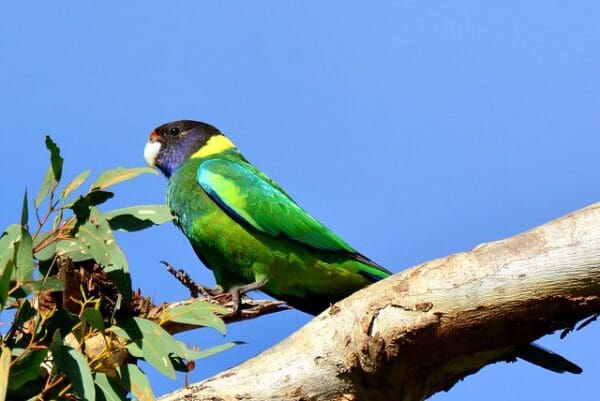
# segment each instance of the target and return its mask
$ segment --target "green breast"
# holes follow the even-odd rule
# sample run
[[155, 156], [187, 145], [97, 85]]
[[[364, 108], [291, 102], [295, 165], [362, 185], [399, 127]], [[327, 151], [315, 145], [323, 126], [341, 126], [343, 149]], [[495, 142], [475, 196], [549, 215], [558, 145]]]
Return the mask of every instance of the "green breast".
[[176, 222], [189, 240], [193, 248], [204, 263], [213, 270], [218, 283], [226, 289], [234, 285], [246, 284], [255, 280], [254, 266], [257, 260], [270, 260], [269, 251], [265, 245], [256, 239], [254, 235], [231, 218], [201, 189], [196, 180], [196, 173], [200, 164], [205, 159], [191, 159], [180, 167], [170, 179], [167, 190], [167, 203], [177, 218]]
[[195, 219], [215, 211], [215, 205], [199, 186], [196, 181], [196, 172], [201, 162], [201, 159], [191, 159], [180, 166], [170, 178], [168, 182], [167, 193], [167, 203], [177, 218], [176, 222], [188, 237]]
[[[203, 263], [213, 270], [217, 283], [225, 289], [235, 286], [268, 279], [268, 284], [263, 290], [276, 298], [286, 300], [300, 309], [315, 312], [325, 309], [330, 303], [346, 296], [371, 282], [358, 272], [366, 265], [349, 257], [335, 253], [319, 250], [285, 237], [274, 237], [237, 222], [218, 206], [202, 189], [196, 180], [196, 174], [199, 166], [205, 159], [189, 159], [169, 179], [167, 194], [167, 203], [177, 218], [177, 222]], [[310, 305], [303, 305], [307, 300]]]

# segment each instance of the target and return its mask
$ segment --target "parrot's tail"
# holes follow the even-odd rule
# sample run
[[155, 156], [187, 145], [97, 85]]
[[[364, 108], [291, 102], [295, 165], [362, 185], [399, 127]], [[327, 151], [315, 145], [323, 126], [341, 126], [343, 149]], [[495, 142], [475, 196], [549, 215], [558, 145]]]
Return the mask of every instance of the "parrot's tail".
[[530, 344], [519, 349], [517, 357], [536, 365], [557, 373], [563, 373], [567, 372], [575, 374], [582, 373], [582, 369], [578, 366], [560, 355], [533, 343]]

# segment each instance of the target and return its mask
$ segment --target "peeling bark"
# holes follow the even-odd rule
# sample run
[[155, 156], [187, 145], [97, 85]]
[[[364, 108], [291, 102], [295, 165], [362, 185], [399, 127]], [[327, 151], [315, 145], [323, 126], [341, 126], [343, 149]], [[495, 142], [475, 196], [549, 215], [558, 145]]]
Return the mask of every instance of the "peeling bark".
[[358, 292], [333, 306], [282, 342], [245, 363], [162, 398], [169, 401], [181, 400], [422, 400], [437, 392], [450, 389], [457, 381], [491, 363], [515, 358], [519, 347], [555, 330], [571, 328], [580, 320], [600, 312], [600, 204], [596, 204], [505, 240], [480, 245], [470, 251], [427, 262], [402, 272]]

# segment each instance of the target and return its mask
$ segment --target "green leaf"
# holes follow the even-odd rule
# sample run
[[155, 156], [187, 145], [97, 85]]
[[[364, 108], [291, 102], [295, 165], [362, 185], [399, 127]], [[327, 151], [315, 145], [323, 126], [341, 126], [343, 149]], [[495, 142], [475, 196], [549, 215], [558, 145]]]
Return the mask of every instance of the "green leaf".
[[127, 383], [134, 397], [139, 401], [154, 401], [155, 399], [150, 383], [146, 375], [134, 364], [128, 364], [119, 369], [121, 375], [121, 379], [126, 383]]
[[14, 257], [14, 245], [19, 239], [21, 235], [22, 227], [17, 224], [12, 224], [6, 228], [0, 237], [0, 268], [4, 267], [8, 260], [12, 260]]
[[49, 135], [46, 135], [45, 143], [47, 148], [51, 154], [51, 165], [54, 177], [56, 181], [60, 181], [62, 174], [63, 164], [64, 160], [60, 154], [60, 150], [56, 144]]
[[8, 387], [11, 391], [17, 390], [24, 385], [40, 376], [40, 366], [48, 355], [48, 349], [39, 349], [37, 350], [28, 351], [26, 355], [20, 358], [11, 369]]
[[13, 322], [17, 325], [23, 325], [27, 321], [33, 318], [38, 312], [31, 306], [30, 300], [26, 299], [22, 300], [16, 315]]
[[[7, 299], [4, 306], [13, 309], [17, 308], [19, 305], [17, 298], [16, 298], [11, 295]], [[27, 294], [24, 295], [27, 296]]]
[[23, 201], [22, 205], [21, 222], [21, 226], [25, 228], [28, 224], [29, 217], [28, 206], [28, 201], [27, 188], [24, 193]]
[[[45, 245], [44, 247], [34, 254], [34, 256], [36, 260], [44, 262], [45, 261], [49, 261], [55, 257], [57, 249], [57, 243], [53, 242], [48, 245]], [[34, 249], [36, 246], [36, 244], [34, 240]], [[36, 239], [40, 238], [40, 236], [39, 235]]]
[[94, 259], [87, 251], [87, 247], [82, 245], [76, 240], [61, 240], [56, 243], [56, 255], [63, 257], [66, 256], [70, 258], [74, 262], [79, 262]]
[[10, 224], [7, 228], [3, 230], [2, 234], [0, 236], [0, 246], [8, 246], [12, 242], [16, 242], [20, 236], [22, 227], [18, 224]]
[[173, 354], [170, 354], [169, 357], [173, 366], [176, 371], [186, 373], [190, 371], [186, 362], [181, 356]]
[[82, 315], [82, 320], [86, 322], [95, 329], [100, 332], [104, 332], [105, 328], [103, 318], [100, 312], [97, 309], [87, 308]]
[[190, 360], [195, 360], [205, 358], [211, 356], [229, 349], [237, 345], [246, 344], [241, 341], [233, 341], [235, 342], [230, 342], [211, 347], [203, 350], [199, 351], [192, 350], [186, 347], [182, 344], [185, 348], [180, 355], [184, 358]]
[[75, 234], [75, 238], [79, 243], [83, 252], [89, 254], [99, 263], [104, 266], [110, 265], [112, 260], [112, 251], [115, 246], [115, 239], [108, 223], [100, 211], [96, 207], [91, 207], [89, 219], [79, 226]]
[[104, 267], [104, 269], [123, 297], [125, 302], [131, 302], [132, 290], [132, 284], [127, 262], [126, 257], [122, 250], [116, 245], [111, 250], [111, 261], [109, 265]]
[[21, 238], [15, 245], [15, 274], [16, 280], [20, 282], [27, 281], [31, 281], [33, 277], [34, 266], [33, 255], [33, 242], [30, 234], [26, 229], [22, 229]]
[[61, 193], [60, 198], [62, 200], [64, 200], [75, 190], [86, 180], [91, 172], [91, 169], [87, 169], [78, 175], [65, 187]]
[[63, 337], [67, 336], [72, 330], [75, 325], [79, 320], [78, 316], [72, 313], [65, 309], [59, 309], [48, 318], [44, 323], [44, 327], [49, 338], [52, 333], [57, 333]]
[[93, 188], [103, 189], [121, 182], [132, 179], [142, 174], [148, 174], [148, 173], [156, 175], [158, 174], [155, 169], [147, 167], [129, 168], [117, 167], [117, 168], [105, 171], [100, 175], [92, 185], [92, 189]]
[[91, 207], [99, 205], [105, 202], [114, 196], [114, 193], [106, 191], [100, 190], [93, 190], [84, 196], [80, 196], [73, 202], [64, 207], [72, 209], [77, 217], [79, 222], [83, 222], [89, 218], [90, 210]]
[[0, 310], [4, 309], [8, 299], [8, 295], [10, 290], [10, 285], [11, 279], [13, 272], [13, 267], [14, 265], [12, 260], [6, 260], [6, 265], [2, 267], [4, 268], [0, 277]]
[[97, 372], [99, 373], [95, 373], [95, 381], [97, 392], [101, 393], [106, 401], [127, 401], [127, 391], [124, 391], [115, 381], [115, 380], [107, 376], [106, 374]]
[[113, 230], [132, 231], [137, 231], [151, 227], [155, 225], [159, 225], [174, 220], [168, 205], [140, 205], [106, 212], [105, 215], [110, 225]]
[[3, 401], [6, 399], [6, 395], [9, 381], [9, 374], [11, 358], [11, 350], [4, 346], [1, 347], [0, 362], [0, 400]]
[[41, 187], [37, 195], [34, 200], [34, 205], [37, 210], [45, 198], [48, 194], [54, 177], [52, 167], [49, 167], [47, 171]]
[[20, 285], [30, 292], [55, 292], [64, 291], [65, 287], [64, 283], [60, 280], [55, 278], [49, 278], [49, 279], [37, 281], [25, 281]]
[[225, 335], [225, 324], [215, 313], [227, 314], [229, 310], [219, 305], [212, 304], [202, 300], [198, 300], [188, 304], [171, 307], [167, 309], [167, 319], [174, 322], [199, 326], [214, 328], [222, 334]]
[[116, 245], [116, 241], [108, 222], [102, 213], [96, 207], [91, 207], [89, 217], [84, 223], [79, 225], [75, 234], [76, 241], [59, 242], [57, 246], [57, 253], [61, 255], [66, 253], [70, 255], [74, 261], [80, 260], [93, 259], [97, 261], [104, 269], [123, 296], [126, 302], [130, 302], [131, 298], [131, 280], [125, 255], [120, 248]]
[[175, 371], [168, 355], [174, 353], [176, 354], [181, 351], [180, 346], [174, 338], [167, 332], [155, 323], [147, 319], [135, 317], [120, 322], [117, 326], [113, 326], [113, 332], [131, 342], [127, 346], [128, 351], [135, 357], [144, 358], [151, 365], [163, 374], [172, 379], [176, 379]]
[[94, 380], [85, 356], [78, 351], [70, 347], [63, 344], [60, 334], [58, 332], [54, 335], [51, 347], [52, 355], [58, 371], [62, 373], [68, 378], [72, 385], [75, 393], [87, 400], [96, 400]]

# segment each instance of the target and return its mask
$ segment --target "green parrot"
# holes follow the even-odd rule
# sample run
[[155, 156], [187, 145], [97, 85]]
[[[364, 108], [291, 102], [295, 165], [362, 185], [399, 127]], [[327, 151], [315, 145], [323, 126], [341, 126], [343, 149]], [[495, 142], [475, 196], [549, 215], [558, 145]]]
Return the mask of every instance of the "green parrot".
[[[176, 223], [188, 239], [198, 257], [214, 274], [217, 284], [225, 291], [231, 291], [238, 303], [240, 294], [251, 290], [258, 289], [304, 312], [315, 315], [327, 309], [331, 304], [376, 281], [391, 276], [391, 272], [360, 253], [297, 205], [291, 197], [272, 180], [248, 162], [229, 139], [216, 128], [208, 124], [195, 121], [183, 120], [165, 124], [152, 131], [144, 150], [144, 156], [149, 166], [156, 167], [168, 178], [167, 203], [176, 219]], [[559, 355], [532, 344], [523, 348], [519, 356], [524, 359], [553, 371], [579, 373], [581, 369]]]

